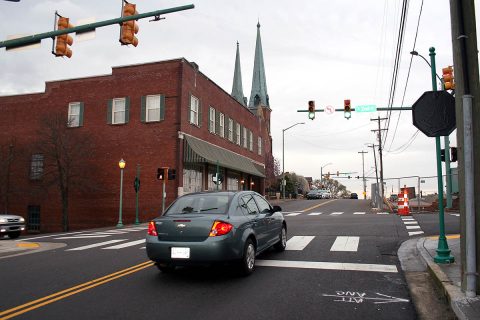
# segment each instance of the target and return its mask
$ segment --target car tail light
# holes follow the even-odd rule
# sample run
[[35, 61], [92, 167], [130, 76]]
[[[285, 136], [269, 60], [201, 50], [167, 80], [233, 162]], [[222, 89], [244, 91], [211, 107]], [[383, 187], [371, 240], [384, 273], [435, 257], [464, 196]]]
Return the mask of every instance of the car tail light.
[[209, 236], [211, 237], [220, 236], [227, 234], [231, 231], [233, 227], [231, 224], [221, 221], [215, 221], [213, 225], [212, 226]]
[[148, 225], [148, 232], [147, 230], [148, 235], [153, 236], [158, 236], [158, 234], [156, 230], [156, 227], [154, 221], [150, 221]]

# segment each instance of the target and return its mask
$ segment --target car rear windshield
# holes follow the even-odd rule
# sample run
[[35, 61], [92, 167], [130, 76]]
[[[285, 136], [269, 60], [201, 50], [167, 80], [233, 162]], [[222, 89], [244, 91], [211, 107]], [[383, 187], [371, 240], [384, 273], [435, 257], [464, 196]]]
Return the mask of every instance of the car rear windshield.
[[194, 195], [188, 195], [177, 199], [167, 211], [164, 215], [186, 214], [191, 213], [214, 214], [226, 214], [228, 205], [230, 199], [229, 195], [225, 194], [196, 194]]

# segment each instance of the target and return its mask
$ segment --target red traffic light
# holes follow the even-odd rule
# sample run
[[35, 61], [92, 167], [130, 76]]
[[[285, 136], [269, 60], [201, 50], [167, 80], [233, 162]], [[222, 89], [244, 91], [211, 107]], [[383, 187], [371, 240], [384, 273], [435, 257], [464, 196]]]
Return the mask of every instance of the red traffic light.
[[351, 104], [350, 99], [346, 99], [345, 101], [344, 99], [344, 116], [346, 119], [350, 119], [351, 115]]

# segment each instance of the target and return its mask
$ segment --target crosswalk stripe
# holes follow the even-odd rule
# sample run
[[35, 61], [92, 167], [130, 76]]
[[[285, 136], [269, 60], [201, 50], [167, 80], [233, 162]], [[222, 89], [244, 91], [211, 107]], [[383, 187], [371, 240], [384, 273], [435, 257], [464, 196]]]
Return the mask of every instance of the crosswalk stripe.
[[339, 251], [356, 252], [358, 249], [359, 241], [359, 237], [357, 236], [337, 236], [337, 237], [330, 250], [331, 251]]
[[69, 249], [65, 250], [68, 251], [75, 251], [84, 250], [92, 248], [98, 247], [115, 243], [127, 240], [125, 239], [115, 239], [117, 240], [104, 241], [106, 242], [97, 243], [80, 247]]
[[304, 249], [315, 237], [313, 236], [293, 236], [292, 238], [287, 241], [286, 248], [285, 250], [294, 250], [299, 251]]
[[344, 213], [345, 212], [333, 212], [329, 215], [340, 215]]
[[355, 212], [352, 214], [357, 215], [363, 215], [367, 213], [365, 212]]
[[414, 231], [412, 232], [408, 232], [409, 236], [421, 234], [425, 233], [422, 231]]
[[391, 213], [387, 212], [379, 212], [376, 214], [381, 215], [387, 215]]
[[307, 215], [315, 216], [320, 215], [323, 213], [321, 212], [313, 212]]
[[403, 221], [415, 221], [415, 219], [413, 218], [402, 218]]
[[379, 272], [397, 273], [399, 271], [395, 265], [367, 264], [353, 263], [321, 262], [305, 261], [296, 261], [274, 260], [256, 260], [256, 266], [282, 267], [291, 268], [317, 269], [332, 270], [354, 271]]
[[302, 214], [302, 212], [292, 212], [294, 213], [290, 213], [285, 216], [296, 216]]
[[413, 229], [420, 229], [420, 226], [416, 225], [418, 226], [406, 226], [407, 231], [408, 230]]
[[404, 224], [407, 225], [414, 224], [418, 224], [418, 222], [416, 221], [404, 221]]
[[104, 248], [101, 249], [120, 249], [128, 247], [133, 246], [140, 244], [145, 243], [146, 240], [145, 239], [141, 239], [141, 240], [132, 241], [130, 242], [124, 243], [117, 245]]
[[450, 215], [458, 217], [461, 215], [459, 214], [450, 214]]

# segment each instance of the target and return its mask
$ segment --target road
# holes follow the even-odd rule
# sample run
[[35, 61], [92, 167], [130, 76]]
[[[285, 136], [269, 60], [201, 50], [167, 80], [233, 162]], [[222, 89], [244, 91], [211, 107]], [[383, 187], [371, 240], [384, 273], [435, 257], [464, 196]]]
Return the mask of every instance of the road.
[[[142, 319], [146, 318], [179, 319], [210, 319], [220, 317], [234, 319], [416, 319], [416, 313], [396, 253], [400, 243], [411, 238], [438, 234], [438, 214], [420, 214], [405, 218], [394, 215], [372, 212], [365, 200], [298, 200], [281, 203], [288, 225], [287, 251], [280, 253], [270, 251], [258, 256], [256, 271], [247, 278], [239, 277], [228, 267], [181, 269], [172, 274], [162, 274], [147, 259], [144, 247], [146, 225], [125, 227], [119, 230], [112, 228], [50, 235], [24, 236], [17, 243], [33, 242], [48, 250], [15, 256], [0, 252], [0, 269], [2, 289], [0, 295], [0, 319]], [[447, 234], [459, 233], [459, 217], [446, 213]]]

